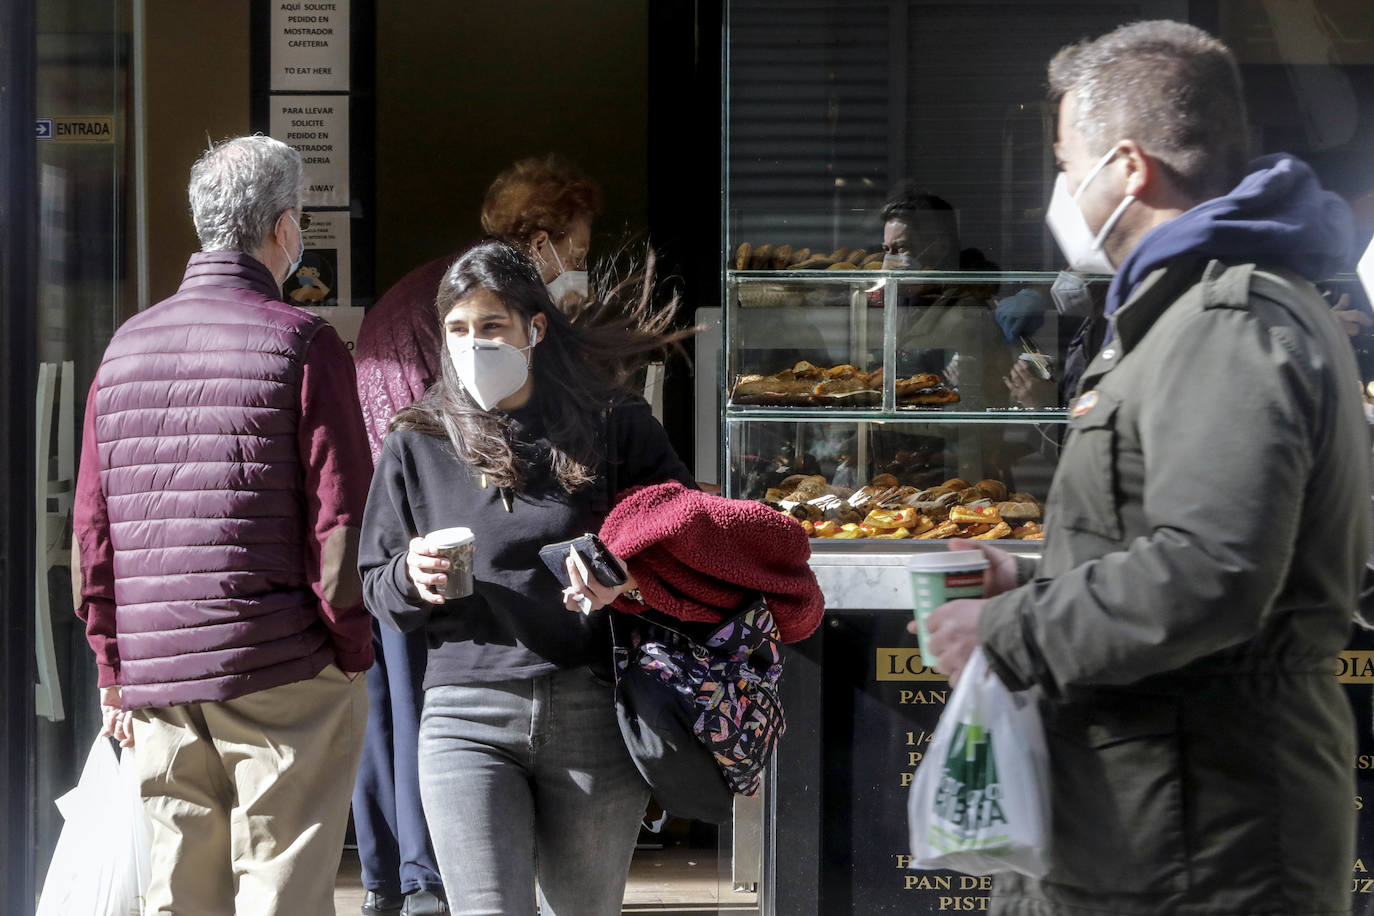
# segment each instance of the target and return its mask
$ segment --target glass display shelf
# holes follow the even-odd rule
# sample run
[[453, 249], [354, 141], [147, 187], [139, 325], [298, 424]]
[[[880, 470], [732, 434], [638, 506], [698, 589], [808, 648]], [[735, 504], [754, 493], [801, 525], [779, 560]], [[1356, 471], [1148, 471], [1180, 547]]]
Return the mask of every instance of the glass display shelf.
[[725, 348], [725, 417], [730, 420], [813, 421], [844, 416], [872, 419], [954, 419], [969, 422], [1062, 422], [1072, 380], [1063, 370], [1075, 353], [1086, 355], [1088, 344], [1078, 339], [1100, 303], [1108, 278], [1086, 278], [1085, 315], [1066, 313], [1056, 304], [1058, 273], [1034, 272], [733, 270], [726, 273]]
[[1066, 427], [1061, 413], [1051, 423], [1005, 422], [988, 415], [972, 414], [976, 419], [943, 417], [874, 421], [866, 418], [832, 417], [793, 422], [788, 418], [727, 418], [725, 439], [726, 495], [760, 501], [803, 522], [813, 541], [853, 542], [855, 551], [886, 541], [910, 543], [972, 536], [1002, 542], [1042, 539], [1043, 508]]
[[900, 414], [883, 414], [878, 408], [869, 414], [858, 409], [846, 410], [829, 408], [783, 407], [768, 407], [727, 405], [726, 422], [749, 421], [815, 423], [851, 419], [877, 424], [915, 422], [949, 422], [999, 424], [1012, 423], [1066, 423], [1068, 411], [1064, 408], [1002, 408], [977, 411], [965, 411], [934, 409], [903, 408]]

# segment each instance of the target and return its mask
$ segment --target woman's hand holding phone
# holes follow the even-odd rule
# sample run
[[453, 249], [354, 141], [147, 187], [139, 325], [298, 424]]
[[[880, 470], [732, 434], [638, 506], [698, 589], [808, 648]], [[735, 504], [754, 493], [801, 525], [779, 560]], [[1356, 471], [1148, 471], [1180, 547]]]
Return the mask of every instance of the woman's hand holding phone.
[[626, 581], [618, 586], [603, 586], [587, 567], [577, 550], [570, 549], [565, 563], [570, 583], [563, 591], [564, 605], [566, 609], [588, 614], [611, 603], [619, 595], [635, 587], [633, 577], [629, 576], [626, 564], [618, 556], [616, 559], [622, 569], [626, 569]]
[[442, 604], [447, 600], [436, 589], [444, 584], [447, 579], [446, 571], [450, 565], [449, 560], [433, 551], [422, 537], [415, 537], [410, 541], [406, 561], [407, 572], [421, 599], [432, 604]]

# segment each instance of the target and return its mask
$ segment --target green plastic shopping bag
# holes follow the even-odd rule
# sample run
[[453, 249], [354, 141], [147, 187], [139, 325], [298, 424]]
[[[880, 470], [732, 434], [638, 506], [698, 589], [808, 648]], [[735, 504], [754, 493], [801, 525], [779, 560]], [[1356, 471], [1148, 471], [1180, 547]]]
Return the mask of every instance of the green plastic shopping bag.
[[1044, 876], [1048, 868], [1049, 822], [1048, 761], [1041, 720], [1033, 698], [1028, 693], [1010, 693], [998, 677], [989, 670], [981, 650], [976, 650], [949, 700], [913, 782], [907, 804], [913, 868], [954, 870], [977, 875], [1014, 871], [1034, 877]]

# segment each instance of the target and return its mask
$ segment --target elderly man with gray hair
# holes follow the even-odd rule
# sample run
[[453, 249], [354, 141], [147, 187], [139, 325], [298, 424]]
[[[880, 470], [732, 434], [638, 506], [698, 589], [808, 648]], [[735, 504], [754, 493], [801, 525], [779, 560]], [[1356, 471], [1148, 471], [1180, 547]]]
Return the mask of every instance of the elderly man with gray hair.
[[282, 302], [280, 286], [301, 257], [303, 168], [297, 152], [269, 137], [251, 136], [215, 144], [193, 166], [188, 195], [202, 250], [191, 257], [179, 292], [124, 323], [108, 346], [87, 400], [74, 523], [78, 608], [94, 651], [106, 731], [135, 749], [142, 796], [153, 825], [152, 874], [146, 914], [333, 914], [333, 890], [368, 708], [363, 672], [373, 663], [370, 618], [362, 606], [356, 542], [371, 470], [351, 359], [338, 334], [320, 318]]
[[1370, 534], [1363, 496], [1369, 492], [1368, 440], [1354, 359], [1343, 331], [1311, 283], [1346, 268], [1352, 232], [1349, 210], [1301, 161], [1280, 154], [1245, 163], [1248, 133], [1238, 70], [1229, 50], [1200, 29], [1174, 22], [1141, 22], [1063, 50], [1050, 64], [1050, 86], [1059, 102], [1058, 177], [1047, 220], [1074, 269], [1114, 273], [1106, 305], [1108, 339], [1081, 379], [1046, 513], [1046, 551], [1037, 566], [992, 549], [984, 599], [949, 602], [929, 619], [930, 645], [956, 680], [976, 646], [1008, 689], [1033, 691], [1046, 722], [1052, 815], [1049, 873], [1040, 879], [999, 875], [992, 895], [993, 913], [1140, 916], [1147, 914], [1332, 914], [1349, 912], [1355, 825], [1355, 729], [1348, 701], [1333, 672], [1347, 640]]

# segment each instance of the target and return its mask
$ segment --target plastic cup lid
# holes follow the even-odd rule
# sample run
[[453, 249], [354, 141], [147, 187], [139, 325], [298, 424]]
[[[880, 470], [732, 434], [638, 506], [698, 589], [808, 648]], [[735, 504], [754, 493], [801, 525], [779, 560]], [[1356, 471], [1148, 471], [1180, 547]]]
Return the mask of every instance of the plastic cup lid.
[[471, 530], [465, 527], [454, 527], [435, 531], [425, 535], [424, 539], [429, 546], [436, 549], [450, 548], [473, 542], [476, 538]]
[[939, 572], [987, 569], [988, 563], [986, 556], [980, 550], [951, 550], [912, 554], [908, 557], [906, 564], [908, 569], [919, 572]]

